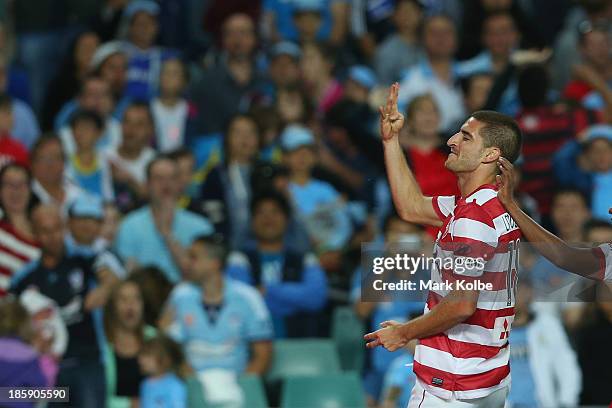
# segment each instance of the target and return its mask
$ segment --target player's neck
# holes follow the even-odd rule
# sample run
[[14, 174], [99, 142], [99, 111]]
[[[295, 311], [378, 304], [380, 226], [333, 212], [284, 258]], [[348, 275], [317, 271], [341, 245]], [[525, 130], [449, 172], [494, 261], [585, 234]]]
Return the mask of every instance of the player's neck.
[[475, 172], [471, 172], [467, 173], [457, 173], [458, 181], [458, 186], [461, 193], [461, 197], [465, 198], [476, 190], [483, 185], [490, 184], [495, 184], [495, 175], [480, 175]]

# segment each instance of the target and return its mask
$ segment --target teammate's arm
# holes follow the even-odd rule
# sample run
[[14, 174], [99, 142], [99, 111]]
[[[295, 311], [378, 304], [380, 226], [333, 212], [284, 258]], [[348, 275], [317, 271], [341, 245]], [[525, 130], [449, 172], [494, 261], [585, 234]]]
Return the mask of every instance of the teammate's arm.
[[381, 345], [390, 351], [394, 351], [405, 346], [411, 339], [419, 339], [441, 333], [464, 321], [475, 313], [479, 292], [471, 290], [453, 290], [426, 314], [402, 324], [395, 321], [386, 321], [381, 323], [381, 329], [365, 335], [363, 339], [370, 341], [365, 345], [369, 348], [374, 348]]
[[514, 198], [513, 193], [516, 183], [512, 164], [506, 158], [499, 158], [499, 166], [502, 174], [497, 176], [497, 181], [499, 188], [498, 197], [501, 202], [520, 228], [522, 233], [533, 245], [537, 251], [558, 267], [567, 271], [589, 278], [596, 279], [600, 266], [600, 261], [591, 248], [575, 248], [568, 245], [562, 240], [542, 227], [521, 210]]
[[391, 86], [385, 107], [380, 107], [380, 124], [387, 175], [390, 186], [394, 204], [399, 216], [406, 221], [416, 223], [437, 226], [442, 226], [441, 222], [434, 210], [431, 197], [424, 197], [412, 172], [409, 168], [399, 141], [399, 134], [404, 122], [404, 116], [398, 111], [397, 102], [400, 84], [396, 83]]

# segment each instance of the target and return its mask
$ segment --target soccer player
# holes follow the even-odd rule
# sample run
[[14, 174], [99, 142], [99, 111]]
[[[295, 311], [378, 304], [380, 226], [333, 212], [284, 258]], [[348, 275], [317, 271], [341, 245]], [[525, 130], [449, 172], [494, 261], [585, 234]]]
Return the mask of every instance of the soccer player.
[[[502, 174], [497, 176], [499, 191], [498, 198], [516, 222], [524, 235], [533, 245], [536, 250], [558, 267], [565, 270], [591, 279], [598, 280], [612, 281], [612, 242], [605, 243], [595, 248], [575, 248], [568, 245], [562, 240], [542, 227], [521, 210], [514, 198], [513, 193], [516, 183], [513, 165], [502, 156], [499, 160], [499, 167]], [[612, 207], [608, 210], [612, 215]]]
[[[380, 108], [381, 129], [387, 172], [395, 206], [400, 217], [407, 221], [441, 227], [434, 250], [437, 257], [454, 260], [454, 269], [442, 269], [435, 263], [430, 276], [433, 282], [476, 279], [493, 284], [492, 290], [440, 290], [434, 289], [429, 292], [424, 315], [402, 324], [391, 320], [381, 323], [382, 328], [364, 336], [370, 349], [381, 345], [391, 352], [403, 347], [412, 339], [419, 339], [415, 353], [414, 366], [417, 382], [412, 392], [409, 408], [420, 408], [448, 406], [502, 408], [508, 393], [510, 377], [508, 337], [514, 316], [514, 289], [517, 271], [518, 242], [521, 236], [520, 230], [498, 200], [495, 185], [499, 158], [503, 156], [515, 161], [520, 152], [521, 132], [515, 121], [505, 115], [488, 111], [475, 112], [448, 141], [451, 152], [444, 165], [457, 175], [461, 196], [424, 197], [407, 163], [397, 138], [405, 120], [397, 107], [398, 83], [391, 86], [386, 106]], [[460, 263], [471, 267], [457, 268]]]

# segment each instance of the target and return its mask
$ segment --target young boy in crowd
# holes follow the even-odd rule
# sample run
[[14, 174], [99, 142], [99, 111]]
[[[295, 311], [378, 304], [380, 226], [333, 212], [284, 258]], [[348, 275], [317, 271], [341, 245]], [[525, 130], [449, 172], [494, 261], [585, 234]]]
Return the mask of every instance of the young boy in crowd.
[[164, 336], [158, 336], [145, 342], [139, 356], [139, 362], [141, 370], [148, 378], [141, 383], [140, 398], [140, 407], [145, 408], [167, 407], [178, 408], [186, 408], [188, 404], [187, 388], [180, 375], [182, 367], [185, 363], [183, 354], [180, 346], [169, 338]]
[[11, 98], [7, 95], [0, 95], [0, 168], [6, 164], [13, 162], [26, 166], [29, 166], [28, 152], [24, 145], [11, 137], [11, 130], [13, 127], [14, 122], [13, 113], [13, 103]]
[[156, 2], [149, 0], [137, 0], [129, 3], [124, 12], [124, 16], [128, 21], [128, 40], [125, 45], [125, 49], [128, 56], [128, 67], [126, 88], [125, 92], [128, 97], [138, 100], [149, 100], [158, 90], [161, 66], [164, 59], [169, 56], [170, 52], [155, 45], [159, 29], [158, 17], [160, 13], [160, 7]]
[[104, 129], [104, 125], [101, 118], [96, 112], [83, 110], [75, 113], [71, 120], [70, 126], [75, 139], [76, 149], [75, 153], [69, 158], [68, 169], [69, 174], [73, 181], [84, 190], [89, 193], [100, 197], [105, 201], [112, 201], [114, 197], [112, 182], [111, 173], [106, 161], [97, 149], [96, 145]]
[[314, 136], [308, 128], [297, 125], [287, 126], [281, 136], [281, 146], [283, 150], [285, 164], [289, 170], [289, 192], [298, 217], [303, 219], [311, 239], [319, 253], [341, 249], [348, 241], [352, 232], [352, 226], [345, 202], [339, 193], [328, 182], [312, 179], [312, 172], [317, 160]]

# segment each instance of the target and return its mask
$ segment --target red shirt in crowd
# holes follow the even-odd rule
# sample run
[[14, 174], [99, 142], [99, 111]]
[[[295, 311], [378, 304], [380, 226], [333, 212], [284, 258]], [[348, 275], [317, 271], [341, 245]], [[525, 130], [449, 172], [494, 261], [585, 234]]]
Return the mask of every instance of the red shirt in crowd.
[[522, 153], [523, 157], [521, 189], [532, 196], [538, 203], [539, 211], [542, 215], [549, 215], [552, 198], [557, 187], [553, 172], [552, 164], [553, 156], [565, 142], [573, 138], [584, 129], [598, 121], [599, 115], [595, 112], [582, 109], [568, 110], [550, 106], [545, 106], [536, 108], [524, 109], [518, 114], [516, 119], [523, 133], [523, 142]]
[[[447, 154], [441, 149], [434, 149], [428, 152], [412, 147], [406, 149], [407, 159], [424, 196], [454, 196], [460, 194], [458, 187], [456, 175], [446, 168], [444, 164], [447, 158]], [[438, 228], [432, 227], [427, 227], [426, 231], [433, 237], [437, 236]]]
[[2, 135], [4, 136], [0, 136], [0, 168], [7, 164], [14, 162], [29, 167], [29, 156], [27, 150], [23, 144], [7, 135]]
[[0, 219], [0, 298], [4, 297], [7, 293], [10, 284], [11, 278], [14, 274], [29, 263], [39, 258], [40, 254], [39, 247], [37, 243], [21, 235], [12, 225], [7, 219]]

